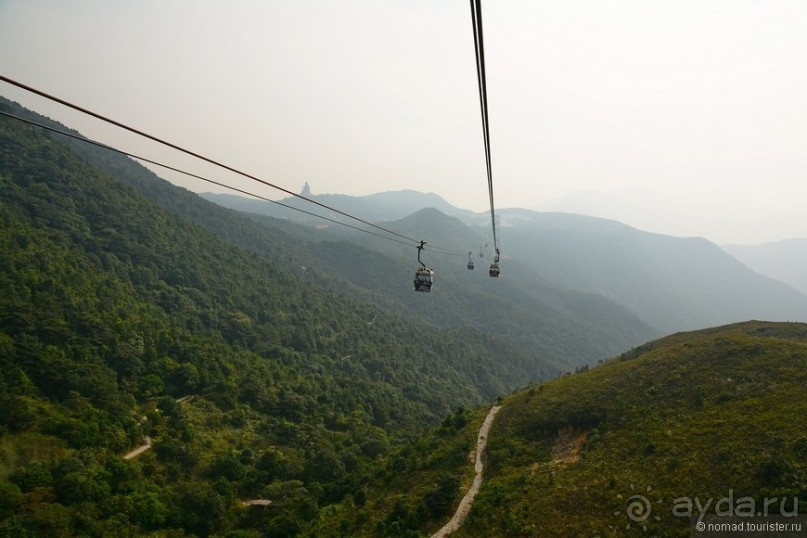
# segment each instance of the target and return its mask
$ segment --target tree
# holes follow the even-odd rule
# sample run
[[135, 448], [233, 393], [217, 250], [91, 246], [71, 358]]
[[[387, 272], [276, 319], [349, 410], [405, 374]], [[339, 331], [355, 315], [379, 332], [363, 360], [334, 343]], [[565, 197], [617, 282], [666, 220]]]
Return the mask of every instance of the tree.
[[13, 514], [17, 507], [21, 504], [23, 497], [21, 490], [16, 484], [4, 481], [0, 481], [0, 519], [6, 518]]
[[304, 471], [304, 476], [306, 480], [311, 482], [334, 483], [340, 483], [345, 477], [345, 466], [343, 462], [339, 457], [332, 449], [322, 448], [306, 461]]
[[461, 476], [453, 474], [443, 474], [438, 477], [434, 488], [425, 495], [424, 500], [425, 504], [433, 518], [438, 518], [447, 515], [459, 495], [461, 482]]
[[16, 470], [10, 477], [12, 482], [23, 492], [29, 492], [36, 488], [50, 486], [53, 479], [49, 465], [43, 461], [33, 461]]
[[140, 526], [145, 529], [156, 529], [161, 527], [165, 522], [168, 512], [166, 505], [162, 501], [157, 493], [152, 491], [143, 491], [130, 494], [126, 498], [127, 513], [130, 521]]

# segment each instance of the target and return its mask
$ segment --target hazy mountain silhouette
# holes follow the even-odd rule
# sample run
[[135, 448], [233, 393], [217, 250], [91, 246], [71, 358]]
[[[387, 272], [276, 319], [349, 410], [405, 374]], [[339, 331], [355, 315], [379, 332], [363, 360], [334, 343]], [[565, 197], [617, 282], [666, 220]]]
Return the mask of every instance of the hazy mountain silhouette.
[[[320, 203], [368, 220], [377, 221], [388, 221], [402, 218], [424, 208], [435, 208], [446, 214], [471, 216], [474, 212], [454, 207], [437, 194], [406, 190], [386, 192], [357, 197], [338, 194], [314, 194], [310, 192], [310, 185], [306, 183], [300, 195]], [[286, 197], [275, 203], [228, 194], [218, 193], [201, 193], [203, 198], [233, 209], [279, 218], [288, 218], [304, 222], [321, 220], [291, 208], [298, 208], [306, 211], [338, 220], [345, 220], [343, 216], [296, 197]]]
[[[646, 232], [612, 220], [565, 213], [542, 213], [525, 209], [501, 209], [496, 212], [500, 222], [499, 235], [503, 257], [503, 280], [518, 274], [517, 285], [523, 288], [537, 282], [554, 289], [566, 289], [595, 294], [620, 304], [661, 333], [736, 322], [749, 319], [792, 320], [807, 320], [807, 297], [786, 283], [756, 273], [703, 237], [681, 238]], [[410, 190], [357, 198], [342, 196], [338, 200], [355, 209], [362, 215], [382, 215], [391, 208], [410, 208], [419, 203], [425, 204], [421, 208], [439, 206], [440, 211], [455, 216], [467, 226], [470, 234], [461, 234], [455, 226], [445, 239], [454, 249], [472, 253], [472, 257], [484, 270], [492, 254], [489, 213], [476, 213], [455, 208], [435, 195], [413, 194]], [[211, 198], [230, 207], [244, 207], [232, 202], [239, 198], [221, 195]], [[431, 236], [445, 227], [445, 223], [433, 224], [425, 235]], [[299, 215], [289, 211], [289, 219], [304, 219]], [[396, 226], [410, 226], [404, 218]]]
[[722, 248], [754, 271], [787, 283], [794, 287], [802, 293], [807, 295], [807, 238], [795, 238], [755, 245], [727, 245]]
[[[479, 245], [486, 230], [472, 228], [437, 209], [422, 210], [386, 225], [410, 236], [429, 238], [423, 260], [437, 269], [437, 284], [428, 298], [412, 290], [413, 275], [418, 266], [414, 244], [405, 245], [317, 219], [317, 225], [235, 211], [214, 204], [185, 189], [174, 186], [127, 157], [76, 140], [57, 138], [94, 166], [137, 191], [151, 201], [230, 242], [278, 264], [308, 282], [412, 319], [422, 320], [443, 329], [480, 331], [503, 341], [501, 362], [520, 372], [521, 383], [550, 377], [645, 341], [660, 334], [620, 304], [596, 294], [558, 288], [551, 283], [538, 280], [516, 262], [510, 268], [512, 280], [491, 282], [484, 262], [473, 272], [466, 270], [468, 244]], [[368, 214], [385, 212], [390, 208], [430, 202], [445, 208], [446, 202], [436, 196], [404, 191], [367, 197], [356, 204], [368, 207]], [[49, 121], [31, 112], [18, 111], [40, 122]], [[299, 219], [306, 215], [289, 211]], [[507, 346], [518, 346], [509, 353]]]
[[661, 331], [668, 332], [729, 323], [749, 319], [790, 320], [807, 321], [807, 297], [785, 283], [755, 273], [712, 243], [702, 238], [680, 238], [645, 232], [611, 220], [567, 214], [539, 213], [526, 210], [502, 210], [502, 235], [508, 250], [533, 267], [537, 273], [554, 282], [572, 288], [601, 294], [618, 302]]

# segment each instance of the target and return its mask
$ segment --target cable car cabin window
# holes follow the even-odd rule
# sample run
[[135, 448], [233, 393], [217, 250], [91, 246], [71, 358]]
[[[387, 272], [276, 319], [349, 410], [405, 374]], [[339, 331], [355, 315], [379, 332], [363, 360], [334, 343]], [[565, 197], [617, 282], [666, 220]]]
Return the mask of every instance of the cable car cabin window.
[[500, 269], [498, 263], [493, 263], [490, 267], [489, 273], [490, 277], [498, 278], [500, 275]]
[[414, 280], [414, 290], [422, 292], [430, 292], [431, 288], [433, 284], [434, 276], [434, 271], [430, 269], [426, 268], [420, 268], [416, 273]]

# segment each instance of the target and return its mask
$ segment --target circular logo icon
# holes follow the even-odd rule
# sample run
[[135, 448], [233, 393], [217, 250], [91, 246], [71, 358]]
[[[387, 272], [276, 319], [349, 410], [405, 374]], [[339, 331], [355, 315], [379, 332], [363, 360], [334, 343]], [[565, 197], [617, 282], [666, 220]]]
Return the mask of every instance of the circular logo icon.
[[[648, 496], [644, 494], [637, 493], [631, 495], [626, 499], [622, 503], [624, 511], [619, 509], [613, 513], [618, 516], [624, 513], [629, 520], [624, 529], [632, 529], [632, 524], [636, 524], [637, 526], [641, 526], [642, 530], [647, 531], [648, 527], [645, 523], [651, 516], [656, 521], [662, 520], [658, 515], [652, 516], [653, 504]], [[650, 494], [653, 486], [647, 486], [644, 493]], [[632, 483], [630, 486], [631, 491], [635, 491], [636, 487]], [[620, 493], [617, 497], [621, 502], [623, 497]], [[656, 504], [662, 503], [663, 499], [657, 499]]]

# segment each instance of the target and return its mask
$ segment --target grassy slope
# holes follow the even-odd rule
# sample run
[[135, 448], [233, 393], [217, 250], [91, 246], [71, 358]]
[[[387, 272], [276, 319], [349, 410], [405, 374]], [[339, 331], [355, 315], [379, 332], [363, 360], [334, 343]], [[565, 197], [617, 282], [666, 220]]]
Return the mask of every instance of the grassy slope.
[[[803, 391], [807, 383], [807, 324], [749, 322], [715, 329], [673, 335], [651, 343], [595, 369], [534, 388], [507, 399], [490, 436], [487, 482], [461, 536], [474, 536], [474, 529], [485, 528], [487, 536], [622, 535], [630, 521], [626, 514], [625, 499], [640, 492], [654, 502], [652, 517], [631, 527], [645, 525], [654, 535], [689, 535], [688, 519], [673, 515], [673, 508], [684, 506], [676, 498], [720, 499], [733, 490], [735, 499], [750, 495], [761, 506], [763, 497], [807, 496], [807, 400]], [[558, 439], [575, 437], [583, 442], [577, 462], [556, 463]]]
[[[800, 495], [802, 511], [807, 504], [807, 400], [807, 324], [748, 322], [739, 324], [674, 335], [638, 347], [591, 370], [532, 387], [506, 398], [489, 436], [485, 481], [470, 516], [456, 536], [619, 536], [628, 535], [689, 536], [688, 519], [672, 514], [687, 509], [681, 498], [716, 501], [732, 493], [735, 500], [750, 495], [760, 508], [764, 497], [787, 497], [786, 510], [793, 509], [792, 496]], [[345, 505], [323, 515], [318, 527], [319, 535], [335, 535], [338, 523], [348, 536], [428, 536], [450, 517], [429, 515], [426, 495], [438, 477], [463, 472], [463, 485], [469, 482], [468, 450], [487, 409], [479, 409], [455, 436], [445, 426], [423, 438], [420, 446], [389, 460], [368, 490], [368, 502], [358, 510]], [[651, 517], [637, 523], [626, 515], [628, 497], [642, 493], [653, 503]], [[452, 511], [461, 497], [452, 498]]]

